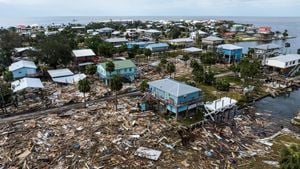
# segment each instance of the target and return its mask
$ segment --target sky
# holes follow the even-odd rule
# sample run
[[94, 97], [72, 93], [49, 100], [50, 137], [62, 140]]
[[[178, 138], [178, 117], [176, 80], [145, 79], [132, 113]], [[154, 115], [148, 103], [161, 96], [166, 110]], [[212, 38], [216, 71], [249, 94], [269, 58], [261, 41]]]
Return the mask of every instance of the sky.
[[32, 17], [55, 16], [300, 16], [300, 0], [0, 0], [0, 17]]

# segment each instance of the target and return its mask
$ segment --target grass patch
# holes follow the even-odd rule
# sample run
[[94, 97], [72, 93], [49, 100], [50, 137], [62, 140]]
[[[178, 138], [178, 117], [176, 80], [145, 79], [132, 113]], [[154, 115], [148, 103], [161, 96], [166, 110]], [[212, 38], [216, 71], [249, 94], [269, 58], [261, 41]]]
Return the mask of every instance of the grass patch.
[[226, 76], [224, 77], [218, 78], [218, 79], [227, 81], [227, 82], [236, 84], [237, 85], [242, 86], [243, 85], [243, 81], [242, 83], [241, 78], [233, 76]]
[[273, 141], [273, 145], [271, 148], [271, 152], [263, 157], [256, 157], [249, 159], [245, 159], [241, 162], [244, 163], [249, 163], [249, 165], [246, 165], [240, 168], [244, 169], [253, 168], [254, 168], [273, 169], [274, 167], [270, 165], [263, 163], [263, 161], [280, 161], [280, 154], [283, 148], [288, 145], [288, 146], [294, 144], [300, 144], [300, 140], [295, 137], [291, 135], [283, 135], [276, 137]]
[[205, 110], [202, 110], [200, 111], [194, 115], [194, 116], [182, 119], [181, 118], [178, 122], [185, 126], [189, 126], [198, 122], [202, 121], [203, 119], [203, 111]]

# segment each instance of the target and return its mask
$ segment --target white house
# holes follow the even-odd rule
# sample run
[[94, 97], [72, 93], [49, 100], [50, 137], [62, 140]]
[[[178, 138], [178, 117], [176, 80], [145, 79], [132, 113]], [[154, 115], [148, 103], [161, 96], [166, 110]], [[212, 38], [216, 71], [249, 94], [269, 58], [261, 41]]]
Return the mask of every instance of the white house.
[[277, 68], [284, 69], [296, 66], [300, 64], [300, 55], [298, 54], [288, 54], [286, 55], [281, 55], [276, 57], [270, 58], [267, 59], [266, 64], [268, 66]]
[[193, 39], [189, 38], [177, 38], [179, 39], [174, 39], [167, 41], [172, 45], [176, 46], [180, 46], [191, 47], [193, 44]]
[[276, 57], [268, 58], [266, 61], [266, 65], [270, 67], [273, 67], [274, 69], [278, 69], [282, 71], [287, 76], [291, 76], [295, 74], [295, 73], [299, 71], [300, 67], [300, 55], [298, 54], [288, 54], [286, 55], [281, 55]]
[[24, 79], [17, 80], [11, 83], [11, 87], [14, 93], [20, 91], [21, 91], [28, 88], [36, 89], [40, 89], [44, 88], [44, 87], [40, 79], [38, 78], [22, 78]]

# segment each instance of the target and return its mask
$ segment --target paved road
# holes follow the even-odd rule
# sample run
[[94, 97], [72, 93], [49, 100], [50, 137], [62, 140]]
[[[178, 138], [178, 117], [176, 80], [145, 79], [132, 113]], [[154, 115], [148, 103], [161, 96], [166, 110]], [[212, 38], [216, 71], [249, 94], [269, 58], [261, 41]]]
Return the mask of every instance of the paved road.
[[[17, 121], [30, 119], [39, 117], [44, 116], [50, 114], [59, 114], [63, 112], [65, 112], [72, 109], [77, 109], [84, 108], [85, 104], [83, 103], [76, 103], [68, 105], [67, 105], [57, 108], [52, 108], [45, 110], [27, 113], [14, 115], [10, 115], [9, 117], [0, 118], [0, 124]], [[96, 100], [88, 101], [85, 103], [89, 104], [93, 104], [97, 103], [111, 100], [115, 99], [115, 96], [110, 96], [108, 97], [103, 98]], [[119, 95], [118, 94], [118, 98], [125, 97], [133, 96], [137, 96], [141, 95], [141, 92], [137, 91], [133, 92], [127, 93]]]

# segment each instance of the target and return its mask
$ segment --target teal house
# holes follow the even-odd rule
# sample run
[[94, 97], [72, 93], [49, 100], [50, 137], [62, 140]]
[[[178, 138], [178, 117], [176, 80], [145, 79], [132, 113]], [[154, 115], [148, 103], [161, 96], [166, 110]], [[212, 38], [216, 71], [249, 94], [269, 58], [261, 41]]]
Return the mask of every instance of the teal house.
[[120, 61], [113, 61], [113, 62], [115, 66], [115, 71], [111, 72], [106, 71], [106, 66], [107, 62], [98, 64], [97, 67], [97, 72], [101, 80], [102, 78], [105, 82], [107, 86], [108, 83], [108, 80], [112, 78], [114, 75], [118, 75], [122, 77], [131, 82], [134, 81], [137, 74], [137, 68], [135, 64], [130, 60], [122, 60]]
[[13, 76], [14, 79], [25, 78], [23, 77], [28, 77], [36, 75], [37, 71], [37, 67], [34, 62], [30, 61], [22, 60], [11, 64], [9, 67], [9, 71], [12, 72]]
[[149, 87], [149, 91], [152, 96], [166, 106], [167, 111], [173, 113], [177, 115], [178, 117], [179, 113], [183, 113], [188, 112], [194, 110], [199, 107], [202, 103], [202, 91], [199, 89], [195, 87], [176, 81], [172, 79], [167, 78], [161, 80], [153, 81], [148, 83]]
[[243, 48], [235, 45], [229, 44], [222, 44], [224, 45], [219, 45], [217, 48], [218, 53], [220, 53], [222, 55], [226, 62], [230, 63], [234, 62], [238, 62], [242, 59], [243, 55]]

